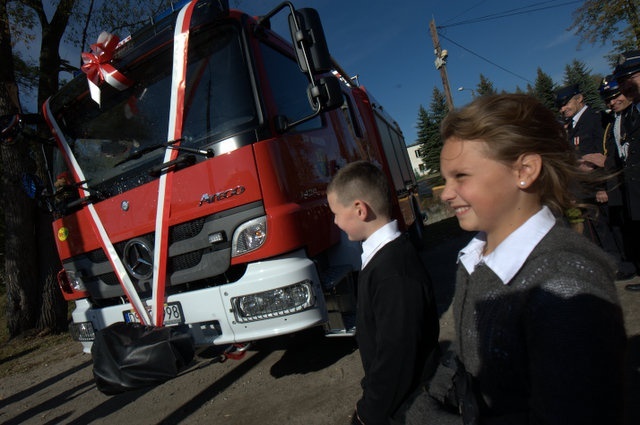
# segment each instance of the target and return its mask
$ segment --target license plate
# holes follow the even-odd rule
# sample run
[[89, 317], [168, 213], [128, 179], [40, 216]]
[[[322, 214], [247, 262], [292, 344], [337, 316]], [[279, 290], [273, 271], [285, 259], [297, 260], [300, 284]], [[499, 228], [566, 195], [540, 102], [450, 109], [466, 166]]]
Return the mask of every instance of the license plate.
[[[181, 306], [180, 302], [172, 302], [164, 304], [164, 325], [169, 325], [180, 324], [184, 322]], [[123, 312], [125, 322], [130, 323], [140, 323], [141, 321], [139, 315], [133, 310], [129, 310]], [[147, 306], [147, 310], [150, 316], [151, 314], [151, 307]]]

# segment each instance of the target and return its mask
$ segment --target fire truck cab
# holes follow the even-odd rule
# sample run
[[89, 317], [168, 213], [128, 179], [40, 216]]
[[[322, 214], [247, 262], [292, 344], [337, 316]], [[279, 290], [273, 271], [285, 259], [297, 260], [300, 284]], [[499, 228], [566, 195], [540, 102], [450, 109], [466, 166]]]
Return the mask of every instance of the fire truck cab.
[[[298, 9], [287, 1], [260, 19], [229, 8], [225, 1], [187, 1], [123, 41], [105, 33], [85, 56], [84, 71], [43, 104], [43, 112], [58, 145], [53, 167], [53, 229], [62, 266], [58, 281], [65, 298], [75, 302], [71, 332], [88, 353], [96, 332], [116, 322], [138, 321], [153, 326], [186, 325], [197, 346], [229, 344], [261, 339], [323, 325], [329, 335], [353, 335], [355, 309], [354, 274], [359, 268], [359, 245], [349, 242], [334, 224], [326, 199], [326, 186], [338, 168], [361, 158], [377, 164], [388, 176], [394, 191], [394, 212], [403, 230], [412, 230], [420, 239], [423, 219], [416, 197], [416, 183], [400, 128], [373, 97], [346, 74], [330, 56], [316, 10]], [[290, 41], [270, 30], [270, 18], [283, 11], [289, 12]]]

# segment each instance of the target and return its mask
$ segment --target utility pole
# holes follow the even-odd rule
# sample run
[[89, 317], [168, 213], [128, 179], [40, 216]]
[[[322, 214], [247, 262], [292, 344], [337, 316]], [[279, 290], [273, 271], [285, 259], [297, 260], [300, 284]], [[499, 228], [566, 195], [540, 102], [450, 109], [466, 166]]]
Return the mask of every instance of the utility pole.
[[440, 71], [442, 81], [447, 104], [450, 111], [454, 109], [453, 100], [448, 80], [446, 69], [446, 61], [448, 54], [447, 50], [442, 50], [439, 41], [434, 18], [433, 17], [429, 25], [431, 37], [434, 45], [434, 53], [436, 57], [435, 64], [436, 68]]

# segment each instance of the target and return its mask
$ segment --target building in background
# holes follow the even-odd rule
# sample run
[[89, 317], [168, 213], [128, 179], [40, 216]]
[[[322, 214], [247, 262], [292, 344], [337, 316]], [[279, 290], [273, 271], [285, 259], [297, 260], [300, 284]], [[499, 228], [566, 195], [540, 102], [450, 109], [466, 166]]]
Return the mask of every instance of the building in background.
[[418, 143], [407, 147], [408, 152], [412, 168], [417, 177], [425, 176], [429, 171], [423, 161], [421, 151], [421, 144]]

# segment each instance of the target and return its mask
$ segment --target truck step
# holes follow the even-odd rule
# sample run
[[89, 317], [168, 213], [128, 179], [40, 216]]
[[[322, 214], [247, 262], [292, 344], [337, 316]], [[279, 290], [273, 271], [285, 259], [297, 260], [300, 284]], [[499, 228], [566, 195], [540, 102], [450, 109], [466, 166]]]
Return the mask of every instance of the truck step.
[[333, 328], [329, 325], [332, 323], [336, 323], [331, 321], [331, 316], [329, 322], [325, 326], [325, 337], [351, 337], [355, 336], [356, 330], [356, 316], [355, 312], [351, 313], [345, 313], [340, 315], [340, 319], [344, 327], [338, 328]]
[[323, 272], [320, 277], [322, 284], [328, 315], [328, 321], [324, 327], [326, 336], [330, 337], [343, 336], [355, 336], [356, 302], [355, 285], [353, 277], [353, 270], [351, 266], [346, 265], [344, 266], [335, 266]]

